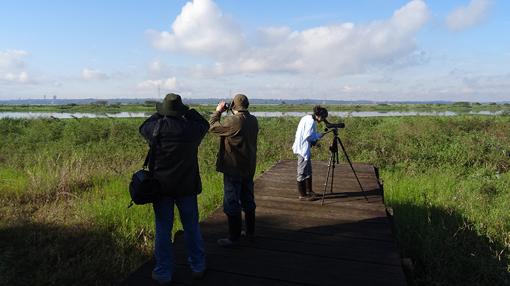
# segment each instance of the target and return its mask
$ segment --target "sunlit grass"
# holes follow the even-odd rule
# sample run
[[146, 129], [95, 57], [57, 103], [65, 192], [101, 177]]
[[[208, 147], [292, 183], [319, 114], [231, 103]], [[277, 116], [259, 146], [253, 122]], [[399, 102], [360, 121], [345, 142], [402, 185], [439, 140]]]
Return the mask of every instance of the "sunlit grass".
[[[0, 119], [0, 258], [0, 284], [23, 285], [28, 281], [38, 284], [70, 283], [73, 278], [68, 272], [81, 273], [90, 284], [115, 284], [151, 255], [154, 232], [153, 213], [150, 205], [127, 207], [130, 201], [127, 186], [131, 173], [140, 168], [148, 147], [138, 133], [138, 127], [143, 119], [18, 120]], [[347, 128], [340, 130], [340, 136], [352, 160], [374, 164], [380, 168], [385, 187], [385, 200], [394, 210], [398, 241], [404, 256], [411, 257], [416, 265], [416, 280], [420, 285], [441, 284], [505, 284], [508, 280], [510, 253], [510, 132], [510, 117], [465, 116], [460, 117], [343, 118]], [[259, 118], [260, 128], [258, 150], [257, 175], [283, 159], [295, 159], [291, 147], [299, 118]], [[222, 176], [214, 170], [219, 139], [207, 134], [199, 149], [199, 160], [204, 192], [199, 196], [200, 216], [203, 220], [222, 203]], [[322, 141], [321, 146], [313, 151], [315, 161], [328, 159], [329, 134]], [[30, 270], [25, 281], [15, 279], [28, 266]], [[174, 230], [182, 227], [177, 221]], [[64, 267], [55, 270], [52, 264]], [[59, 261], [64, 257], [68, 262]]]

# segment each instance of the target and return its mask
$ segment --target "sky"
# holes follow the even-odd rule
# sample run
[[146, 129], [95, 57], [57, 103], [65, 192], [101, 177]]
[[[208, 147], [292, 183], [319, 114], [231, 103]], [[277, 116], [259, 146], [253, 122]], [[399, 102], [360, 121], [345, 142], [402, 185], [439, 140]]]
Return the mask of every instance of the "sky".
[[0, 100], [36, 98], [162, 98], [166, 93], [175, 92], [186, 98], [229, 98], [236, 93], [244, 93], [250, 98], [273, 99], [317, 99], [395, 101], [427, 101], [440, 100], [481, 102], [510, 101], [510, 1], [504, 0], [365, 0], [351, 1], [329, 0], [259, 0], [255, 1], [215, 0], [110, 0], [43, 1], [35, 0], [5, 0], [0, 3]]

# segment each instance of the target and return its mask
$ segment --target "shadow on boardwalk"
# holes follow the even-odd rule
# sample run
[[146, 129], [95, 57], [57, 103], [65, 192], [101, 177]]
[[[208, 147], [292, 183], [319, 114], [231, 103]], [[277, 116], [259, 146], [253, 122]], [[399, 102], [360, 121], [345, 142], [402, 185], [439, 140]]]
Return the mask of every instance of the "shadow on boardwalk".
[[[208, 271], [206, 278], [202, 281], [191, 281], [191, 273], [187, 264], [183, 236], [176, 234], [175, 245], [176, 258], [178, 262], [173, 279], [175, 285], [340, 285], [373, 285], [373, 281], [378, 281], [379, 285], [402, 285], [400, 260], [398, 254], [394, 250], [394, 243], [389, 232], [379, 240], [370, 239], [374, 234], [379, 236], [382, 229], [366, 227], [386, 222], [373, 220], [317, 227], [297, 228], [290, 231], [287, 222], [268, 219], [262, 215], [258, 217], [257, 235], [255, 241], [242, 240], [240, 246], [232, 249], [219, 248], [216, 244], [216, 240], [225, 236], [227, 232], [226, 220], [221, 216], [215, 215], [202, 226], [207, 255]], [[152, 260], [145, 264], [128, 278], [123, 285], [158, 285], [150, 280], [150, 273], [154, 264]], [[367, 236], [364, 238], [353, 238], [354, 233]], [[387, 259], [387, 263], [380, 263], [381, 256]], [[360, 277], [365, 269], [371, 274]], [[285, 223], [286, 228], [278, 227], [279, 223]], [[296, 217], [296, 225], [300, 224], [299, 217]], [[360, 259], [353, 259], [356, 255]]]
[[[378, 285], [399, 285], [400, 257], [392, 250], [393, 242], [385, 235], [378, 241], [369, 238], [379, 231], [377, 225], [385, 222], [381, 219], [369, 220], [352, 223], [325, 225], [285, 230], [278, 227], [278, 221], [268, 221], [263, 217], [258, 220], [257, 238], [255, 242], [242, 241], [241, 246], [234, 249], [223, 249], [216, 246], [215, 241], [227, 233], [226, 222], [220, 217], [212, 219], [203, 227], [209, 270], [204, 281], [191, 281], [191, 273], [187, 265], [183, 238], [178, 233], [175, 244], [178, 262], [173, 285], [373, 285], [376, 280]], [[405, 205], [395, 206], [396, 220], [401, 219], [398, 229], [403, 256], [412, 258], [415, 263], [415, 277], [408, 277], [408, 285], [510, 285], [509, 273], [507, 269], [509, 262], [508, 249], [498, 259], [494, 252], [505, 249], [501, 244], [494, 243], [476, 233], [460, 215], [440, 209], [428, 209]], [[155, 261], [151, 260], [138, 269], [122, 285], [158, 285], [150, 280], [150, 273]], [[380, 263], [381, 256], [386, 259], [384, 263]], [[297, 216], [295, 224], [300, 224]]]

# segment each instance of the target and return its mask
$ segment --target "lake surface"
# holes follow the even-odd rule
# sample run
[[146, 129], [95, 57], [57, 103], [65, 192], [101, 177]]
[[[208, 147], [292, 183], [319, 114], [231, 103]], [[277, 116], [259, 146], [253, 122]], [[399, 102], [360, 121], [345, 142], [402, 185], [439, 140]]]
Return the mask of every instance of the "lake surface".
[[[0, 112], [0, 118], [26, 119], [47, 118], [67, 119], [76, 118], [142, 118], [150, 116], [152, 112], [130, 112], [108, 113], [77, 113], [55, 112]], [[402, 111], [378, 112], [380, 111], [359, 111], [349, 112], [331, 111], [328, 115], [343, 117], [377, 117], [400, 116], [452, 116], [469, 114], [467, 115], [500, 115], [504, 112], [500, 111], [492, 112], [488, 111], [470, 112], [459, 112], [459, 113], [450, 111], [434, 112]], [[258, 112], [252, 112], [252, 114], [258, 117], [302, 117], [310, 112]]]

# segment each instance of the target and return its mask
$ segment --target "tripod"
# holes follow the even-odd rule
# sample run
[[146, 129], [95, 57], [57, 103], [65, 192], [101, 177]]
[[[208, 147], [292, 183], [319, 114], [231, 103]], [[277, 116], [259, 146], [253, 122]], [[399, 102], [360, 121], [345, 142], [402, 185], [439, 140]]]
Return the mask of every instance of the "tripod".
[[346, 159], [350, 166], [350, 167], [354, 174], [365, 199], [368, 201], [368, 199], [363, 188], [359, 179], [355, 171], [347, 153], [339, 136], [338, 135], [338, 128], [332, 128], [331, 130], [326, 132], [325, 134], [330, 133], [328, 132], [333, 132], [334, 135], [333, 140], [329, 148], [331, 153], [328, 165], [328, 170], [323, 192], [321, 205], [323, 205], [328, 184], [331, 175], [330, 193], [333, 193], [334, 171], [335, 165], [339, 163], [338, 152], [338, 143], [341, 147]]

